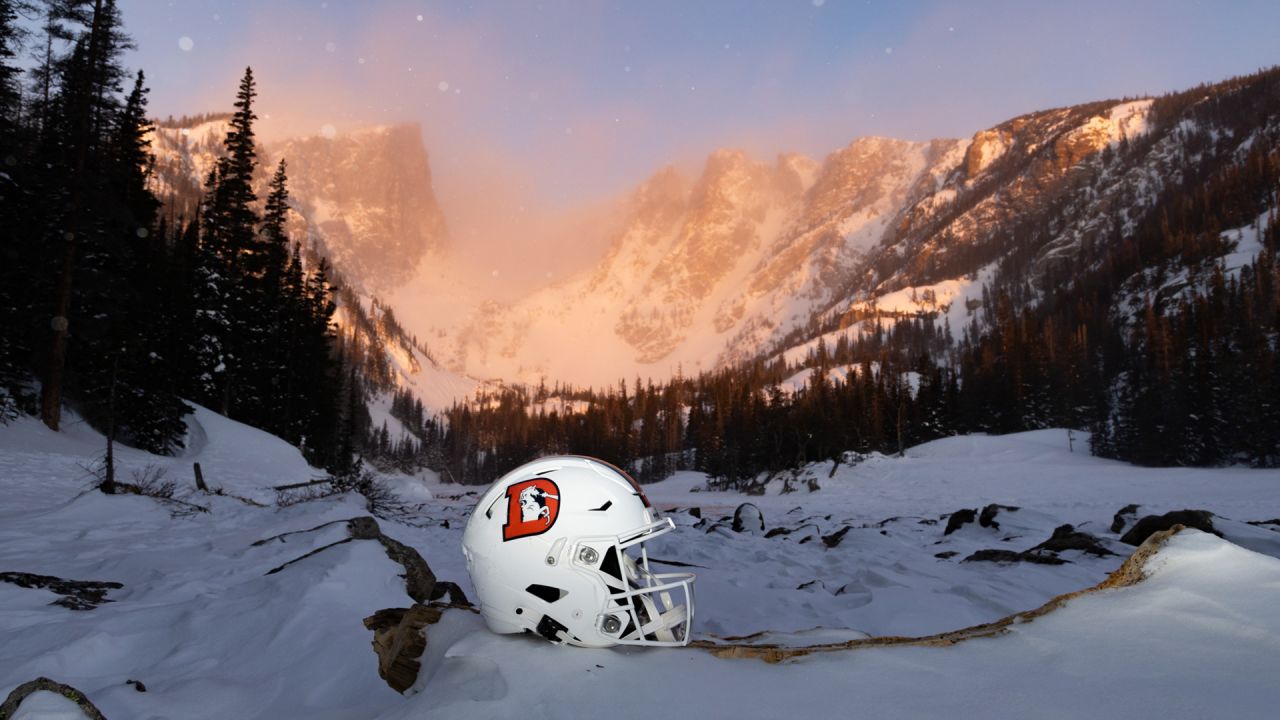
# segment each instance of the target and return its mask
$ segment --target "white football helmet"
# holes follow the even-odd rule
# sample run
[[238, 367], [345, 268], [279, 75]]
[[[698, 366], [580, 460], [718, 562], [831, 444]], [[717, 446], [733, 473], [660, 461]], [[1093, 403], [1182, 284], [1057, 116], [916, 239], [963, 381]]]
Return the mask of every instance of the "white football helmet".
[[606, 647], [615, 645], [680, 646], [688, 643], [693, 615], [692, 573], [652, 573], [643, 543], [675, 529], [670, 518], [661, 518], [634, 480], [623, 471], [603, 461], [579, 456], [554, 456], [530, 462], [501, 477], [480, 499], [469, 519], [463, 536], [463, 550], [485, 622], [494, 633], [532, 632], [554, 642], [587, 647]]

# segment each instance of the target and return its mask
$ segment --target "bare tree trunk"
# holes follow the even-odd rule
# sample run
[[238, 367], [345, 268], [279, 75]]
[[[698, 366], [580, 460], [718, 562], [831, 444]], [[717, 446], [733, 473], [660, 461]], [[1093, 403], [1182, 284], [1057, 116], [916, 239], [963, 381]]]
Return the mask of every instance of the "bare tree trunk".
[[[79, 240], [77, 232], [81, 215], [82, 197], [89, 142], [91, 108], [87, 104], [77, 112], [77, 157], [74, 177], [71, 187], [69, 207], [71, 220], [69, 229], [63, 233], [63, 256], [57, 288], [54, 316], [51, 321], [51, 337], [41, 399], [41, 419], [53, 431], [59, 430], [65, 370], [68, 321], [72, 295], [72, 282]], [[88, 65], [92, 69], [98, 61], [99, 26], [102, 21], [102, 0], [95, 0], [94, 12], [90, 30], [88, 53]]]
[[114, 444], [116, 428], [115, 407], [115, 401], [118, 373], [119, 351], [113, 357], [111, 381], [109, 393], [107, 443], [105, 462], [105, 476], [100, 488], [104, 494], [116, 494], [116, 489], [114, 459]]

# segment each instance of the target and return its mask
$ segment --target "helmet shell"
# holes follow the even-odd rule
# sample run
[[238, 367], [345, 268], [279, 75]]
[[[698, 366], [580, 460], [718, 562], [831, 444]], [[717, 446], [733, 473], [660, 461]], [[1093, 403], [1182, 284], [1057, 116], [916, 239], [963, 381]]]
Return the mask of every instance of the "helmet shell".
[[[582, 456], [551, 456], [522, 465], [496, 481], [479, 500], [469, 517], [463, 538], [463, 550], [485, 622], [494, 633], [534, 632], [555, 641], [591, 647], [604, 647], [620, 643], [617, 633], [602, 632], [602, 626], [617, 631], [617, 625], [606, 616], [618, 607], [617, 593], [628, 589], [626, 574], [618, 564], [624, 544], [632, 536], [665, 532], [670, 520], [656, 533], [659, 517], [636, 482], [622, 471], [606, 462]], [[610, 568], [610, 548], [617, 549]]]

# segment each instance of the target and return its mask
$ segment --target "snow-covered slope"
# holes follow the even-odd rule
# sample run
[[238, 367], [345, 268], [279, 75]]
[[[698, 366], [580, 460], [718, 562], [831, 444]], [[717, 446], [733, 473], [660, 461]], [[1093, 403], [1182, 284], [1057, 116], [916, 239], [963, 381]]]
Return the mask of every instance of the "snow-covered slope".
[[1152, 563], [1150, 576], [1137, 586], [1075, 598], [1056, 611], [1010, 628], [1006, 634], [942, 647], [884, 647], [815, 655], [773, 666], [754, 659], [725, 660], [700, 651], [629, 653], [548, 648], [536, 640], [488, 635], [476, 618], [459, 613], [445, 618], [427, 650], [426, 664], [436, 672], [405, 706], [380, 716], [386, 720], [417, 717], [432, 712], [451, 718], [484, 718], [518, 713], [547, 718], [573, 718], [606, 706], [612, 718], [644, 718], [654, 711], [644, 703], [619, 702], [618, 686], [637, 687], [687, 717], [846, 718], [853, 708], [858, 715], [903, 718], [970, 717], [998, 718], [1149, 717], [1154, 718], [1267, 717], [1280, 697], [1275, 650], [1280, 620], [1271, 600], [1280, 589], [1280, 562], [1195, 530], [1174, 537]]
[[683, 368], [692, 371], [754, 354], [769, 340], [808, 321], [813, 313], [828, 306], [847, 282], [851, 270], [879, 242], [892, 219], [921, 183], [931, 184], [938, 164], [959, 160], [954, 143], [912, 143], [882, 138], [861, 138], [819, 164], [802, 156], [782, 155], [772, 164], [759, 162], [736, 150], [712, 153], [698, 179], [685, 178], [672, 168], [662, 170], [636, 190], [620, 211], [620, 229], [596, 269], [541, 291], [514, 305], [489, 304], [482, 307], [459, 334], [449, 364], [482, 376], [531, 381], [543, 376], [597, 386], [636, 376], [666, 378]]
[[[1116, 510], [1135, 502], [1141, 515], [1191, 507], [1209, 510], [1222, 539], [1190, 530], [1174, 537], [1148, 566], [1149, 578], [1135, 586], [1077, 597], [1063, 607], [995, 636], [942, 647], [896, 647], [824, 653], [777, 664], [719, 658], [701, 649], [596, 651], [554, 646], [526, 637], [491, 635], [471, 613], [451, 611], [431, 632], [416, 696], [402, 698], [380, 681], [362, 618], [382, 608], [409, 605], [401, 572], [376, 543], [355, 541], [324, 550], [271, 574], [267, 572], [344, 537], [341, 523], [255, 545], [256, 541], [367, 513], [357, 497], [332, 498], [282, 508], [253, 506], [231, 497], [193, 493], [188, 463], [199, 460], [210, 482], [246, 496], [310, 474], [295, 452], [271, 438], [200, 410], [192, 422], [204, 435], [185, 459], [163, 459], [124, 449], [120, 455], [124, 476], [148, 463], [166, 464], [180, 483], [179, 496], [209, 508], [209, 513], [175, 513], [150, 498], [89, 492], [78, 465], [93, 460], [103, 439], [80, 424], [58, 435], [25, 418], [0, 429], [0, 571], [119, 582], [104, 605], [80, 613], [53, 604], [55, 593], [0, 582], [0, 694], [40, 674], [79, 687], [110, 717], [256, 718], [581, 717], [607, 707], [612, 717], [650, 717], [652, 706], [619, 700], [639, 687], [682, 714], [715, 717], [846, 717], [851, 707], [874, 716], [1263, 717], [1280, 701], [1275, 649], [1280, 643], [1280, 613], [1272, 600], [1280, 590], [1280, 473], [1254, 470], [1141, 469], [1075, 452], [1065, 431], [952, 438], [909, 449], [905, 458], [875, 457], [853, 464], [809, 466], [820, 490], [778, 495], [780, 479], [761, 497], [706, 492], [700, 475], [685, 473], [645, 489], [682, 526], [652, 549], [654, 560], [693, 563], [698, 574], [696, 637], [705, 640], [770, 630], [765, 640], [792, 646], [891, 634], [920, 635], [991, 621], [1102, 581], [1130, 551], [1109, 528]], [[381, 520], [383, 532], [418, 549], [440, 579], [457, 581], [472, 598], [459, 543], [474, 490], [431, 482], [432, 498], [403, 522]], [[1062, 522], [1095, 536], [1111, 556], [1062, 551], [1062, 565], [961, 561], [975, 549], [1025, 550], [1045, 540]], [[723, 520], [744, 500], [757, 504], [772, 535], [732, 533]], [[951, 512], [994, 503], [1019, 507], [999, 510], [993, 527], [972, 523], [944, 535]], [[126, 680], [145, 682], [147, 693], [137, 692]]]

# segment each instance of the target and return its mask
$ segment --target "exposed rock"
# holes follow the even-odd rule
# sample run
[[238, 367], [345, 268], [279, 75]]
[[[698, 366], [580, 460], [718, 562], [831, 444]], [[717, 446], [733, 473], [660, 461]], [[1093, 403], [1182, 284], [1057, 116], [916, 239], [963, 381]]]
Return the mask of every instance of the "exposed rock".
[[1135, 546], [1141, 545], [1152, 533], [1168, 530], [1176, 525], [1182, 525], [1186, 527], [1193, 528], [1222, 537], [1221, 533], [1215, 529], [1212, 523], [1213, 514], [1204, 510], [1193, 510], [1189, 509], [1169, 512], [1159, 516], [1149, 515], [1142, 518], [1126, 533], [1120, 538], [1121, 542]]
[[980, 550], [965, 558], [962, 562], [1029, 562], [1039, 564], [1059, 565], [1069, 562], [1058, 557], [1057, 553], [1066, 550], [1078, 550], [1101, 557], [1115, 554], [1101, 546], [1097, 538], [1077, 530], [1068, 524], [1057, 527], [1049, 539], [1027, 550], [1021, 552], [1002, 549], [988, 549]]
[[1032, 551], [1018, 552], [1001, 549], [982, 549], [963, 559], [962, 562], [1029, 562], [1039, 564], [1057, 565], [1066, 564], [1066, 561], [1051, 554], [1042, 554]]
[[977, 132], [974, 136], [965, 154], [965, 167], [966, 177], [972, 179], [976, 176], [1004, 153], [1012, 138], [1011, 134], [1003, 128], [994, 128]]
[[842, 541], [844, 537], [852, 528], [848, 525], [833, 533], [822, 537], [823, 543], [829, 548], [833, 548], [839, 545]]
[[732, 524], [732, 531], [740, 533], [744, 532], [753, 534], [764, 531], [765, 527], [763, 516], [758, 507], [751, 503], [742, 503], [734, 512]]
[[934, 554], [934, 557], [941, 559], [948, 559], [958, 554], [957, 551], [945, 551]]
[[1132, 518], [1135, 517], [1139, 506], [1136, 504], [1128, 504], [1114, 515], [1110, 530], [1113, 533], [1119, 534]]
[[978, 512], [974, 509], [963, 509], [955, 512], [950, 515], [947, 525], [944, 531], [944, 535], [949, 535], [959, 529], [965, 524], [975, 521]]
[[42, 691], [54, 693], [74, 702], [90, 720], [106, 720], [105, 716], [99, 710], [82, 692], [75, 688], [52, 680], [45, 677], [39, 677], [34, 680], [22, 684], [13, 690], [0, 705], [0, 720], [9, 720], [20, 708], [24, 700], [34, 693]]
[[0, 582], [8, 582], [28, 589], [46, 589], [64, 597], [50, 603], [78, 611], [88, 611], [104, 603], [114, 601], [106, 597], [107, 590], [124, 588], [121, 583], [108, 581], [89, 581], [67, 580], [56, 577], [18, 572], [2, 572], [0, 576]]
[[825, 583], [821, 580], [816, 580], [816, 579], [801, 584], [795, 589], [799, 590], [820, 589], [825, 589]]
[[126, 685], [132, 685], [137, 692], [148, 692], [145, 684], [140, 681], [134, 679], [130, 679], [126, 681]]
[[783, 535], [789, 535], [793, 530], [789, 528], [777, 527], [769, 530], [765, 533], [765, 538], [771, 538]]
[[373, 648], [379, 659], [379, 676], [386, 681], [391, 688], [402, 693], [413, 685], [417, 678], [421, 665], [420, 658], [427, 645], [425, 627], [438, 621], [443, 613], [442, 609], [415, 603], [410, 609], [394, 608], [381, 610], [363, 620], [365, 627], [374, 632]]
[[1065, 524], [1055, 529], [1050, 539], [1032, 548], [1026, 552], [1045, 551], [1057, 553], [1067, 550], [1076, 550], [1102, 557], [1116, 554], [1101, 545], [1096, 537], [1076, 530], [1071, 524]]
[[1001, 505], [992, 503], [984, 507], [981, 512], [978, 519], [979, 525], [986, 528], [999, 529], [999, 524], [995, 522], [995, 518], [1002, 509], [1011, 512], [1019, 510], [1019, 507]]

